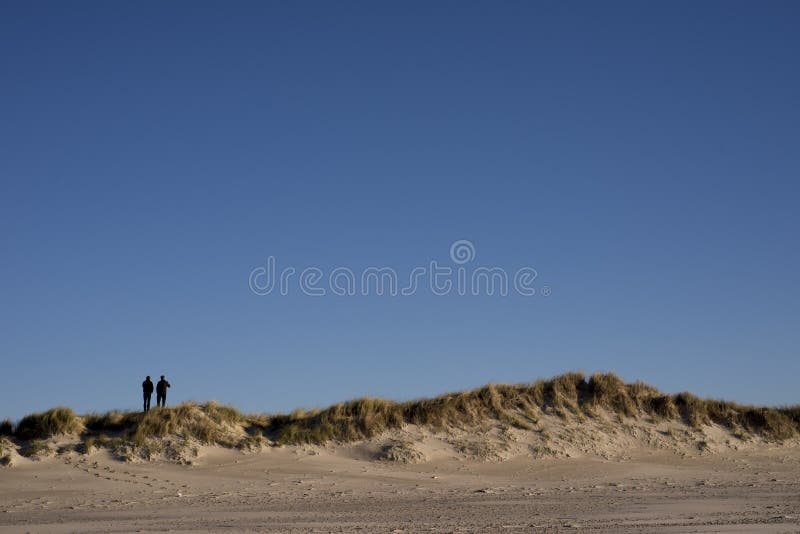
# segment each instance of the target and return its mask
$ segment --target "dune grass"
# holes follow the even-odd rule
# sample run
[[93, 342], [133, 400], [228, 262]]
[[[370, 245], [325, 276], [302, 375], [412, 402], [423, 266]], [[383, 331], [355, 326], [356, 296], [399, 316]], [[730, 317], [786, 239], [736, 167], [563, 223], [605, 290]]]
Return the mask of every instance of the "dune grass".
[[532, 429], [543, 411], [562, 416], [595, 417], [602, 411], [628, 417], [649, 417], [655, 420], [680, 420], [695, 428], [714, 423], [738, 431], [777, 440], [787, 439], [800, 433], [800, 407], [774, 408], [746, 406], [726, 401], [701, 399], [689, 393], [667, 395], [644, 383], [625, 384], [617, 375], [596, 373], [588, 379], [581, 373], [568, 373], [549, 380], [523, 385], [491, 384], [475, 390], [445, 395], [429, 399], [400, 403], [378, 399], [360, 399], [335, 405], [327, 409], [308, 412], [301, 411], [271, 417], [265, 430], [279, 443], [320, 443], [331, 440], [350, 441], [371, 437], [389, 429], [398, 428], [405, 424], [416, 424], [435, 428], [466, 427], [492, 419], [525, 429]]
[[339, 403], [324, 409], [269, 415], [244, 415], [232, 407], [210, 402], [204, 404], [186, 403], [167, 408], [156, 408], [147, 413], [115, 411], [78, 417], [68, 408], [61, 407], [24, 417], [14, 429], [9, 422], [0, 423], [0, 435], [13, 435], [19, 440], [35, 442], [57, 435], [70, 434], [80, 435], [83, 441], [82, 450], [88, 452], [95, 448], [116, 448], [126, 445], [141, 447], [167, 437], [196, 440], [202, 443], [249, 449], [260, 447], [262, 443], [286, 444], [323, 443], [330, 441], [348, 442], [373, 437], [385, 431], [411, 424], [442, 430], [453, 428], [470, 428], [493, 421], [525, 430], [534, 430], [543, 414], [583, 419], [608, 413], [619, 417], [650, 418], [655, 421], [679, 421], [696, 428], [716, 423], [739, 435], [754, 435], [773, 440], [784, 440], [800, 434], [800, 406], [777, 408], [746, 406], [726, 401], [702, 399], [686, 392], [673, 395], [665, 394], [642, 382], [627, 384], [612, 373], [596, 373], [587, 379], [583, 373], [573, 372], [545, 380], [519, 385], [491, 384], [473, 390], [447, 394], [432, 398], [403, 402], [366, 398]]
[[10, 419], [6, 419], [0, 422], [0, 437], [12, 437], [14, 434], [14, 430], [13, 423]]
[[174, 407], [151, 410], [140, 418], [135, 428], [129, 431], [127, 435], [134, 444], [141, 446], [149, 439], [175, 435], [185, 438], [191, 438], [207, 444], [217, 444], [227, 446], [235, 446], [238, 442], [231, 437], [230, 427], [245, 422], [245, 417], [232, 407], [221, 406], [214, 402], [201, 405], [190, 403], [184, 403]]
[[119, 437], [110, 437], [103, 435], [96, 436], [92, 435], [88, 435], [84, 437], [82, 445], [79, 448], [83, 453], [88, 454], [97, 449], [106, 449], [115, 450], [124, 444], [123, 438]]
[[14, 430], [14, 434], [18, 439], [25, 440], [45, 439], [53, 436], [80, 433], [84, 428], [81, 419], [76, 416], [72, 409], [65, 407], [57, 407], [41, 413], [37, 413], [26, 416], [21, 419]]
[[35, 458], [50, 455], [54, 450], [50, 444], [42, 440], [35, 439], [28, 442], [27, 446], [23, 448], [23, 455], [30, 458]]
[[141, 419], [142, 414], [135, 412], [123, 412], [115, 410], [102, 414], [93, 413], [82, 416], [84, 426], [89, 431], [99, 433], [110, 433], [121, 432], [135, 427]]
[[219, 405], [216, 401], [211, 401], [202, 405], [201, 406], [201, 410], [211, 419], [218, 424], [235, 424], [245, 422], [247, 418], [243, 415], [234, 407], [226, 405]]

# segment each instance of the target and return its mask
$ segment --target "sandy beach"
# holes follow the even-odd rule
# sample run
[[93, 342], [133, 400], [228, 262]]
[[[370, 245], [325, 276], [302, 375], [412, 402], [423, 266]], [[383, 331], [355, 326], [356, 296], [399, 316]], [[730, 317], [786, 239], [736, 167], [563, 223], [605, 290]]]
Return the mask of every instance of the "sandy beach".
[[124, 532], [181, 531], [346, 532], [505, 532], [522, 531], [647, 532], [800, 532], [800, 451], [793, 447], [766, 447], [756, 450], [683, 457], [672, 452], [643, 449], [631, 452], [627, 459], [578, 458], [534, 459], [521, 457], [500, 461], [476, 461], [443, 457], [415, 464], [370, 460], [358, 445], [343, 447], [332, 446], [274, 447], [255, 454], [206, 446], [191, 466], [160, 463], [124, 464], [103, 451], [87, 455], [72, 453], [39, 461], [22, 460], [16, 467], [0, 471], [0, 532]]

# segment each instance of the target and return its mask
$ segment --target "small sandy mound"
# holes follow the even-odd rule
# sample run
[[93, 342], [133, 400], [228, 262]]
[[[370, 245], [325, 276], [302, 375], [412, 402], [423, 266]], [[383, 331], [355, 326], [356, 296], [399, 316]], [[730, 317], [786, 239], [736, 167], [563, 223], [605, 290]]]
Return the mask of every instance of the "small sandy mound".
[[406, 464], [414, 464], [422, 462], [427, 459], [425, 453], [420, 450], [414, 442], [392, 439], [390, 442], [384, 445], [376, 456], [376, 460]]

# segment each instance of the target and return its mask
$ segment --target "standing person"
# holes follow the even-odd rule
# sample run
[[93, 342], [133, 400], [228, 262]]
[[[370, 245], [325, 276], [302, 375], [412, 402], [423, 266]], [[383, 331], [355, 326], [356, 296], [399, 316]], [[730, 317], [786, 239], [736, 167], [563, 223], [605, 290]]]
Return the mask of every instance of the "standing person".
[[149, 375], [147, 375], [145, 380], [142, 384], [143, 396], [143, 410], [145, 413], [149, 411], [150, 408], [151, 398], [154, 388], [154, 386]]
[[166, 407], [166, 402], [167, 388], [171, 387], [171, 384], [166, 380], [164, 375], [161, 375], [160, 379], [156, 386], [157, 400], [157, 406], [162, 407]]

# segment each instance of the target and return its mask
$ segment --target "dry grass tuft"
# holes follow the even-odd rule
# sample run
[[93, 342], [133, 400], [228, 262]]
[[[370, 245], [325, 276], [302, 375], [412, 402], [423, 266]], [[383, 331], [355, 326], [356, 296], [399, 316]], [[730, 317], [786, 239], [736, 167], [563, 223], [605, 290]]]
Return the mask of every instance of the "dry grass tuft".
[[778, 409], [738, 405], [732, 402], [715, 400], [704, 400], [705, 408], [709, 419], [713, 422], [720, 425], [777, 440], [784, 440], [792, 437], [797, 433], [799, 421], [792, 416], [792, 411], [799, 408]]
[[579, 392], [585, 390], [586, 383], [584, 374], [580, 372], [571, 372], [555, 377], [546, 383], [549, 387], [550, 401], [557, 410], [559, 414], [564, 415], [566, 411], [574, 413], [578, 413], [580, 409], [579, 405], [580, 401]]
[[89, 454], [95, 449], [107, 449], [112, 451], [116, 451], [124, 444], [124, 440], [119, 437], [111, 437], [100, 435], [102, 436], [86, 436], [80, 449], [85, 454]]
[[41, 440], [31, 440], [28, 444], [22, 451], [23, 456], [34, 459], [39, 459], [50, 455], [55, 451], [50, 444]]
[[645, 406], [646, 406], [645, 410], [649, 413], [656, 419], [673, 420], [679, 418], [680, 414], [672, 396], [666, 395], [657, 395], [647, 398]]
[[[136, 446], [143, 446], [150, 438], [159, 438], [174, 435], [187, 439], [194, 439], [206, 444], [218, 444], [228, 446], [235, 445], [229, 437], [219, 422], [232, 416], [230, 411], [211, 403], [201, 406], [194, 403], [184, 403], [173, 407], [156, 409], [150, 411], [142, 416], [134, 430], [128, 433], [129, 438]], [[204, 410], [211, 406], [210, 414]]]
[[22, 440], [44, 439], [55, 435], [78, 434], [83, 431], [83, 424], [71, 409], [66, 407], [57, 407], [42, 413], [38, 413], [26, 416], [18, 423], [15, 432], [16, 437]]
[[629, 389], [621, 379], [612, 373], [604, 374], [594, 373], [588, 383], [588, 395], [587, 404], [594, 407], [601, 407], [613, 412], [619, 413], [628, 416], [634, 416], [638, 414], [639, 408], [629, 393]]
[[11, 437], [14, 435], [13, 428], [13, 423], [10, 419], [6, 419], [0, 422], [0, 437]]
[[142, 417], [142, 414], [137, 412], [121, 412], [116, 410], [102, 414], [91, 413], [82, 417], [83, 423], [87, 430], [98, 433], [107, 432], [113, 433], [126, 431], [134, 427]]
[[687, 392], [678, 393], [674, 398], [674, 402], [677, 408], [688, 425], [694, 428], [700, 428], [704, 425], [709, 423], [710, 421], [706, 402], [692, 394]]
[[214, 401], [211, 401], [201, 406], [202, 411], [204, 411], [207, 416], [219, 424], [236, 424], [244, 422], [246, 419], [237, 409], [231, 406], [224, 405], [220, 405]]

